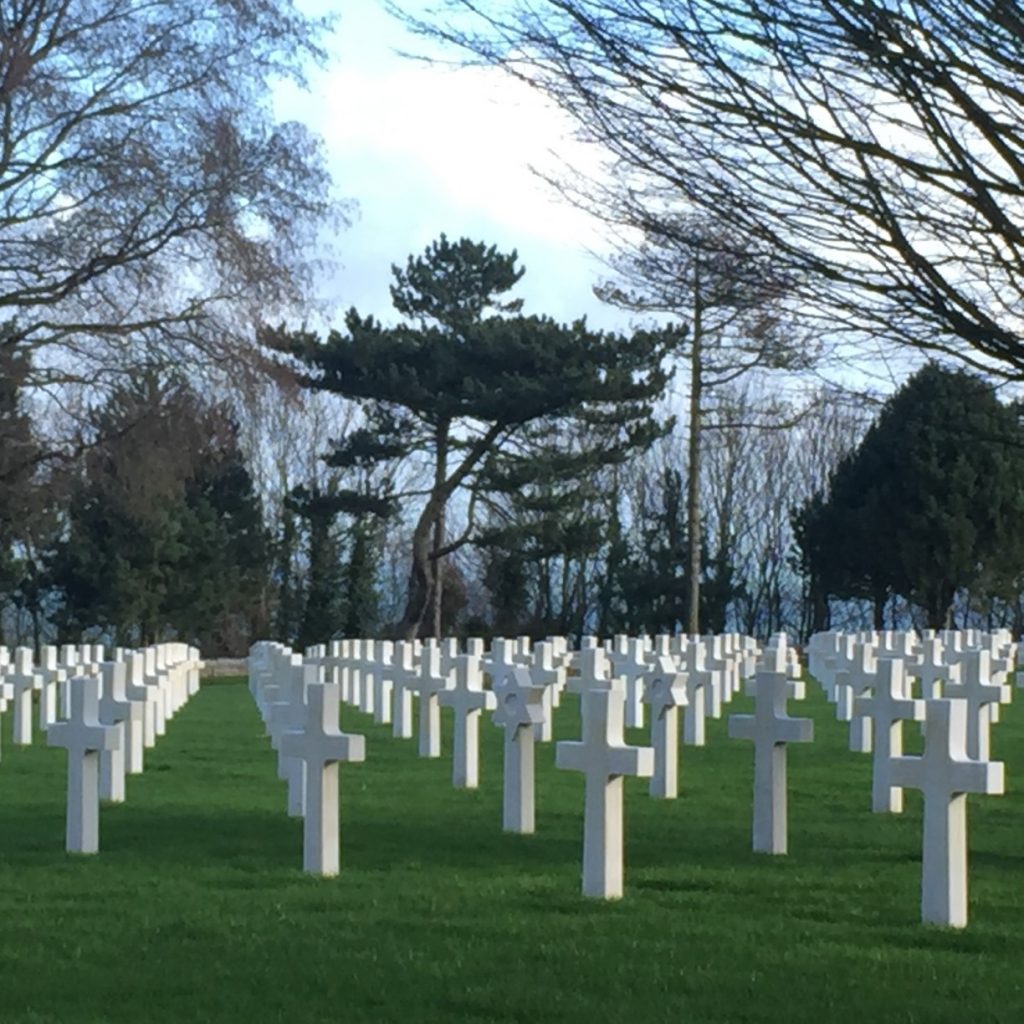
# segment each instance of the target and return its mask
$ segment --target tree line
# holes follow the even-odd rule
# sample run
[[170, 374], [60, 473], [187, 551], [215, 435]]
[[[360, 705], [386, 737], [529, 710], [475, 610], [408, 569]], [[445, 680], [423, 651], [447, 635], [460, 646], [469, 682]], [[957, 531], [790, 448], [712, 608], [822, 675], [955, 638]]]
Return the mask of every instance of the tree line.
[[[304, 480], [289, 479], [278, 507], [260, 489], [238, 415], [227, 400], [213, 401], [181, 374], [132, 374], [90, 411], [70, 470], [40, 470], [20, 369], [8, 371], [0, 416], [7, 455], [1, 587], [9, 631], [35, 643], [92, 636], [130, 645], [177, 635], [212, 652], [242, 653], [255, 638], [274, 637], [300, 646], [344, 636], [494, 635], [742, 630], [762, 637], [782, 628], [801, 634], [841, 623], [948, 625], [954, 613], [1018, 625], [1024, 565], [1024, 442], [1018, 405], [1002, 403], [990, 383], [930, 362], [882, 406], [874, 424], [835, 394], [820, 395], [791, 421], [763, 387], [781, 360], [723, 383], [699, 411], [704, 422], [693, 462], [692, 418], [677, 424], [667, 412], [666, 391], [675, 370], [693, 371], [693, 339], [685, 322], [614, 335], [524, 314], [510, 293], [523, 274], [516, 253], [444, 236], [394, 271], [393, 299], [403, 322], [390, 327], [350, 309], [343, 328], [322, 336], [281, 326], [261, 333], [267, 357], [292, 366], [303, 392], [332, 400], [349, 412], [343, 434], [321, 447]], [[695, 506], [700, 511], [697, 541], [689, 532]]]
[[[324, 225], [343, 225], [348, 207], [330, 180], [319, 139], [274, 117], [270, 84], [297, 81], [326, 58], [332, 25], [279, 0], [214, 5], [163, 0], [141, 7], [35, 0], [0, 8], [0, 612], [6, 641], [100, 637], [127, 644], [180, 635], [210, 651], [239, 651], [260, 635], [302, 644], [336, 635], [742, 629], [754, 633], [870, 623], [1019, 622], [1018, 407], [988, 380], [1019, 380], [1024, 351], [1019, 315], [1024, 165], [1019, 4], [806, 2], [504, 0], [488, 7], [452, 0], [444, 12], [405, 23], [545, 92], [605, 158], [602, 173], [552, 181], [562, 196], [602, 219], [621, 246], [597, 294], [636, 317], [629, 332], [609, 333], [524, 312], [513, 290], [524, 272], [516, 253], [445, 236], [393, 270], [394, 324], [351, 310], [333, 330], [309, 331], [313, 270], [326, 259]], [[871, 343], [876, 351], [956, 358], [976, 375], [928, 364], [885, 405], [813, 383], [817, 366]]]

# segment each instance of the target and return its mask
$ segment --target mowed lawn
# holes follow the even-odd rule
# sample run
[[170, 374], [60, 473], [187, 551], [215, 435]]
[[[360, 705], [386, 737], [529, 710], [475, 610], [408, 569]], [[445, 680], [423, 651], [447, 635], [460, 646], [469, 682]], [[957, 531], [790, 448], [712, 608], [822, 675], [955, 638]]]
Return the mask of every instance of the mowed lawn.
[[[750, 851], [752, 744], [727, 739], [725, 718], [710, 723], [705, 749], [682, 747], [681, 799], [654, 802], [641, 781], [629, 780], [626, 801], [626, 896], [620, 903], [589, 902], [580, 895], [582, 779], [554, 769], [553, 746], [538, 749], [537, 835], [507, 835], [500, 828], [501, 732], [484, 721], [480, 790], [456, 792], [450, 784], [451, 719], [445, 718], [445, 758], [429, 762], [357, 711], [344, 710], [345, 728], [367, 734], [368, 762], [342, 769], [342, 874], [327, 881], [301, 873], [301, 822], [286, 816], [285, 787], [244, 680], [207, 683], [148, 754], [145, 775], [129, 778], [127, 804], [102, 808], [100, 855], [71, 857], [64, 852], [64, 751], [11, 746], [8, 714], [0, 773], [0, 1024], [76, 1024], [214, 1021], [265, 1022], [661, 1022], [858, 1022], [1021, 1022], [1024, 1016], [1024, 707], [1005, 707], [992, 746], [1007, 765], [1008, 795], [970, 798], [970, 926], [962, 932], [919, 924], [920, 796], [909, 791], [903, 816], [870, 813], [870, 758], [846, 751], [845, 734], [815, 685], [793, 711], [816, 719], [816, 743], [790, 749], [790, 855], [773, 858]], [[570, 697], [556, 715], [560, 738], [578, 737], [578, 709]]]

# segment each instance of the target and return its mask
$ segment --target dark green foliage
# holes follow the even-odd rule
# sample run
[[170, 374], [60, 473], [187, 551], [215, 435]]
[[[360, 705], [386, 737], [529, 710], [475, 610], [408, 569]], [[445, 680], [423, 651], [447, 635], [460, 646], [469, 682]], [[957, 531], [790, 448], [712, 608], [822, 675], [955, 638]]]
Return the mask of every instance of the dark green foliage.
[[[265, 332], [263, 341], [298, 358], [310, 368], [303, 383], [359, 402], [366, 422], [338, 444], [328, 461], [335, 466], [367, 468], [413, 457], [428, 461], [430, 476], [425, 502], [414, 515], [409, 596], [400, 630], [405, 636], [419, 633], [438, 594], [438, 574], [447, 554], [470, 537], [450, 543], [445, 515], [451, 498], [460, 489], [484, 496], [489, 488], [503, 489], [513, 477], [525, 484], [549, 471], [549, 429], [563, 421], [578, 425], [587, 440], [582, 454], [560, 453], [566, 467], [620, 460], [648, 445], [668, 428], [654, 417], [653, 404], [665, 386], [662, 358], [678, 338], [671, 332], [639, 332], [630, 338], [590, 331], [582, 320], [566, 326], [545, 317], [519, 315], [520, 302], [503, 297], [522, 277], [515, 252], [507, 254], [464, 239], [452, 244], [443, 236], [403, 270], [393, 267], [395, 308], [411, 321], [390, 327], [350, 309], [343, 332], [332, 331], [324, 341], [306, 332]], [[436, 632], [440, 625], [436, 606], [426, 632]]]
[[312, 644], [325, 642], [341, 632], [345, 610], [344, 577], [341, 544], [335, 524], [336, 509], [331, 495], [299, 486], [289, 497], [287, 505], [306, 522], [308, 541], [303, 612], [295, 643], [296, 648], [303, 649]]
[[946, 626], [955, 593], [987, 577], [1016, 578], [1024, 567], [1024, 439], [1016, 410], [1000, 403], [990, 385], [964, 372], [951, 372], [931, 363], [917, 373], [888, 402], [858, 449], [844, 460], [833, 475], [827, 497], [816, 496], [795, 514], [795, 527], [802, 554], [802, 567], [810, 575], [814, 594], [873, 600], [876, 625], [881, 625], [881, 610], [888, 595], [897, 594], [920, 606], [930, 627]]
[[367, 517], [355, 520], [349, 531], [350, 547], [348, 559], [344, 569], [344, 635], [351, 637], [368, 637], [376, 635], [381, 626], [379, 610], [379, 597], [376, 578], [379, 562], [380, 524]]
[[52, 556], [51, 581], [63, 600], [56, 620], [62, 636], [73, 637], [91, 629], [108, 632], [118, 642], [132, 645], [174, 635], [195, 643], [208, 653], [244, 653], [253, 636], [265, 630], [264, 591], [268, 571], [266, 537], [259, 505], [238, 444], [236, 425], [224, 408], [206, 403], [184, 382], [145, 376], [115, 391], [107, 403], [92, 415], [91, 437], [80, 476], [74, 483], [67, 512], [66, 532]]
[[44, 599], [37, 545], [47, 542], [54, 528], [53, 517], [45, 511], [41, 499], [40, 468], [43, 452], [34, 432], [30, 416], [25, 408], [23, 386], [29, 372], [28, 357], [0, 344], [0, 606], [9, 603], [27, 610], [37, 625], [42, 616]]

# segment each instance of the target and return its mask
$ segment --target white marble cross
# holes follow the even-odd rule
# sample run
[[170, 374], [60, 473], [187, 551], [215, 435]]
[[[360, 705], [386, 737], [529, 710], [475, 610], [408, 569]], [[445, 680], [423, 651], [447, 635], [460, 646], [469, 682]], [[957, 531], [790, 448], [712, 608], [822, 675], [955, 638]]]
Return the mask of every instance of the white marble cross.
[[791, 685], [788, 673], [762, 670], [748, 684], [748, 690], [753, 692], [756, 712], [752, 715], [733, 715], [729, 717], [728, 732], [730, 737], [754, 741], [753, 851], [785, 855], [788, 845], [787, 796], [787, 744], [791, 742], [811, 742], [813, 738], [813, 720], [789, 717], [786, 706]]
[[466, 653], [455, 659], [453, 688], [443, 691], [438, 698], [440, 706], [452, 707], [454, 714], [453, 745], [453, 786], [457, 788], [477, 788], [479, 783], [479, 721], [482, 710], [494, 710], [496, 706], [495, 693], [483, 688], [482, 660], [483, 656], [483, 642], [478, 639], [469, 639]]
[[43, 676], [33, 668], [34, 654], [33, 649], [26, 647], [19, 647], [15, 650], [12, 670], [6, 674], [6, 681], [13, 685], [14, 701], [13, 742], [17, 745], [28, 745], [32, 744], [33, 720], [33, 693], [42, 689]]
[[533, 684], [542, 687], [544, 716], [542, 722], [535, 727], [536, 739], [545, 742], [552, 740], [553, 710], [557, 705], [557, 696], [559, 689], [565, 685], [567, 671], [557, 662], [553, 643], [541, 641], [533, 644], [532, 657], [529, 668]]
[[[14, 690], [13, 687], [1, 673], [0, 675], [0, 715], [7, 712], [9, 704], [13, 699]], [[3, 729], [0, 729], [1, 734]]]
[[122, 725], [122, 742], [117, 748], [101, 751], [100, 766], [100, 798], [114, 802], [123, 802], [125, 798], [125, 775], [130, 760], [133, 765], [141, 762], [144, 733], [143, 721], [144, 704], [129, 699], [127, 695], [127, 666], [123, 661], [103, 662], [101, 669], [102, 690], [98, 707], [100, 721], [106, 725]]
[[859, 643], [854, 646], [852, 659], [841, 673], [837, 674], [835, 691], [836, 695], [836, 718], [841, 721], [849, 721], [849, 749], [853, 752], [870, 753], [872, 749], [872, 728], [870, 718], [853, 713], [856, 699], [867, 695], [875, 684], [877, 676], [877, 664], [872, 647], [865, 643]]
[[556, 765], [559, 769], [581, 771], [585, 778], [585, 790], [582, 887], [584, 895], [608, 899], [621, 898], [623, 891], [623, 801], [624, 797], [623, 776], [630, 775], [649, 778], [654, 772], [654, 751], [649, 747], [627, 746], [624, 741], [624, 713], [625, 693], [620, 684], [592, 678], [581, 688], [582, 741], [564, 741], [556, 744]]
[[920, 696], [924, 699], [937, 699], [944, 696], [943, 684], [959, 682], [960, 672], [959, 664], [949, 665], [945, 659], [942, 641], [935, 636], [922, 640], [922, 649], [915, 662], [908, 666], [909, 674], [921, 684]]
[[96, 676], [71, 678], [67, 681], [71, 704], [69, 719], [52, 723], [47, 735], [48, 746], [65, 748], [68, 753], [68, 781], [66, 827], [66, 848], [69, 852], [96, 853], [99, 848], [99, 768], [100, 752], [118, 747], [122, 740], [121, 726], [101, 724], [98, 712], [100, 681]]
[[582, 694], [595, 685], [604, 686], [610, 685], [610, 668], [607, 652], [595, 644], [590, 644], [575, 652], [572, 660], [578, 671], [578, 675], [567, 680], [567, 688], [570, 693]]
[[979, 649], [965, 652], [960, 663], [960, 678], [956, 681], [947, 683], [944, 696], [963, 699], [966, 703], [967, 725], [967, 756], [973, 760], [988, 761], [990, 754], [989, 738], [992, 708], [1008, 701], [1010, 696], [1010, 688], [992, 681], [991, 656], [988, 651]]
[[360, 681], [360, 695], [359, 708], [364, 714], [375, 715], [376, 686], [375, 681], [375, 675], [378, 667], [377, 662], [376, 642], [371, 639], [363, 639], [361, 643], [361, 651], [359, 663]]
[[448, 678], [441, 672], [440, 649], [434, 642], [427, 642], [422, 648], [420, 656], [420, 669], [417, 677], [405, 684], [418, 694], [419, 711], [418, 724], [418, 755], [425, 758], [437, 758], [441, 756], [441, 729], [439, 695], [448, 688]]
[[490, 678], [493, 687], [495, 680], [518, 663], [518, 644], [514, 641], [503, 638], [493, 638], [489, 651], [482, 661], [482, 667], [484, 671]]
[[373, 671], [373, 679], [375, 688], [374, 703], [374, 722], [378, 724], [392, 724], [393, 713], [394, 685], [392, 670], [392, 665], [395, 654], [395, 644], [390, 641], [380, 641], [377, 645], [377, 664]]
[[50, 644], [42, 647], [39, 671], [42, 679], [38, 713], [38, 723], [41, 730], [46, 731], [58, 717], [58, 704], [59, 688], [66, 679], [66, 674], [58, 661], [59, 650]]
[[533, 685], [530, 671], [524, 666], [516, 665], [508, 668], [493, 681], [495, 704], [492, 722], [504, 730], [503, 830], [531, 834], [535, 831], [535, 726], [541, 722], [544, 713], [542, 688]]
[[705, 648], [699, 640], [695, 640], [685, 648], [683, 668], [687, 676], [687, 701], [684, 714], [683, 741], [688, 745], [702, 747], [706, 744], [705, 722], [710, 704], [714, 700], [710, 693], [719, 683], [719, 673], [705, 668]]
[[614, 639], [612, 651], [608, 655], [612, 676], [623, 681], [626, 695], [625, 712], [625, 726], [629, 728], [643, 728], [644, 722], [643, 689], [641, 680], [645, 677], [649, 669], [643, 642], [639, 639], [618, 634]]
[[854, 711], [872, 722], [873, 754], [872, 811], [899, 813], [903, 811], [903, 793], [901, 788], [892, 784], [890, 777], [891, 759], [902, 755], [902, 723], [907, 720], [923, 722], [925, 715], [924, 701], [905, 697], [908, 688], [903, 661], [885, 656], [878, 658], [872, 696], [857, 697], [854, 703]]
[[338, 874], [340, 857], [339, 814], [339, 762], [361, 762], [365, 760], [365, 738], [361, 735], [342, 733], [339, 728], [340, 686], [330, 683], [313, 683], [307, 687], [303, 720], [281, 737], [281, 752], [302, 765], [305, 778], [305, 806], [303, 836], [303, 870], [328, 877]]
[[996, 795], [1004, 793], [1004, 766], [1001, 762], [971, 761], [966, 754], [967, 709], [960, 700], [936, 699], [927, 702], [924, 752], [921, 757], [897, 757], [891, 765], [891, 778], [895, 785], [923, 790], [924, 804], [921, 904], [922, 922], [963, 928], [967, 923], [967, 836], [966, 793]]
[[[143, 710], [142, 721], [142, 748], [152, 748], [156, 741], [156, 722], [158, 694], [154, 688], [145, 684], [145, 657], [142, 652], [134, 651], [125, 654], [127, 670], [125, 692], [128, 699], [139, 703]], [[143, 771], [143, 751], [131, 746], [128, 753], [127, 768], [128, 774], [137, 774]]]
[[411, 641], [399, 641], [395, 648], [390, 669], [390, 677], [393, 685], [392, 696], [392, 737], [408, 739], [413, 737], [413, 690], [419, 675], [419, 669], [416, 663], [415, 643]]
[[265, 687], [270, 693], [267, 724], [272, 743], [278, 753], [278, 777], [287, 782], [288, 814], [293, 817], [302, 817], [305, 810], [305, 770], [303, 762], [286, 754], [283, 749], [283, 739], [288, 732], [302, 728], [307, 716], [306, 701], [309, 687], [318, 683], [318, 666], [305, 664], [300, 654], [291, 654], [276, 669], [277, 685]]
[[644, 701], [651, 706], [651, 744], [655, 754], [654, 772], [651, 778], [650, 795], [657, 798], [674, 799], [678, 794], [678, 777], [679, 709], [687, 704], [687, 675], [678, 670], [674, 659], [668, 655], [656, 655], [653, 666], [644, 679]]

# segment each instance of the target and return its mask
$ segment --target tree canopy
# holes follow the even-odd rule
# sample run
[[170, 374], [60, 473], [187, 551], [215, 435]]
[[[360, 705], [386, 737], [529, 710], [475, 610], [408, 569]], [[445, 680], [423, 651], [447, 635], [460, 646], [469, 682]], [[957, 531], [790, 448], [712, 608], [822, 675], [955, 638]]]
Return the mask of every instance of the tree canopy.
[[912, 377], [887, 403], [857, 449], [840, 462], [825, 493], [813, 496], [795, 516], [804, 569], [810, 574], [820, 597], [865, 598], [874, 601], [876, 625], [880, 626], [882, 607], [889, 596], [896, 593], [922, 609], [929, 627], [946, 627], [955, 593], [983, 581], [1017, 584], [1024, 569], [1024, 437], [1017, 408], [1000, 403], [992, 387], [974, 376], [929, 364]]
[[269, 93], [273, 81], [301, 80], [307, 67], [324, 56], [318, 42], [327, 23], [301, 15], [289, 0], [246, 0], [212, 4], [199, 0], [27, 0], [5, 3], [0, 5], [0, 318], [9, 321], [3, 346], [34, 349], [34, 380], [107, 382], [97, 371], [129, 351], [135, 363], [176, 361], [183, 353], [208, 365], [251, 344], [251, 328], [258, 316], [303, 297], [309, 279], [312, 233], [333, 206], [318, 143], [300, 124], [274, 122]]
[[628, 338], [589, 330], [583, 320], [563, 325], [545, 317], [521, 315], [518, 301], [505, 298], [524, 272], [516, 267], [517, 255], [463, 239], [453, 244], [443, 235], [420, 256], [410, 258], [404, 270], [394, 266], [393, 302], [407, 320], [392, 327], [350, 309], [343, 331], [332, 331], [324, 341], [309, 332], [266, 331], [263, 341], [298, 358], [308, 369], [302, 378], [306, 387], [326, 390], [359, 401], [366, 423], [336, 445], [327, 458], [331, 465], [348, 467], [415, 458], [426, 459], [430, 483], [418, 494], [426, 499], [415, 519], [409, 598], [401, 631], [416, 635], [433, 600], [436, 630], [440, 613], [439, 560], [469, 539], [476, 528], [471, 507], [467, 534], [453, 541], [445, 536], [445, 515], [451, 497], [462, 488], [474, 502], [502, 477], [526, 483], [545, 470], [535, 454], [563, 418], [587, 425], [585, 450], [563, 456], [564, 469], [575, 461], [616, 460], [649, 444], [668, 427], [654, 416], [654, 405], [667, 381], [662, 359], [678, 339], [677, 331], [639, 332]]

